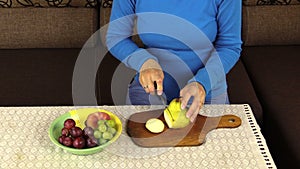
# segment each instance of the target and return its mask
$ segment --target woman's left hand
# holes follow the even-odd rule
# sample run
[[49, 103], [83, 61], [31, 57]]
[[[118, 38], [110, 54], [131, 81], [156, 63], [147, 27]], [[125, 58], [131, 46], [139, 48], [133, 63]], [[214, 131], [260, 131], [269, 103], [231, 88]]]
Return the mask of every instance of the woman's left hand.
[[187, 105], [191, 97], [193, 97], [193, 101], [186, 114], [186, 115], [190, 120], [192, 122], [194, 121], [203, 105], [205, 100], [206, 94], [204, 87], [199, 83], [197, 82], [192, 82], [188, 84], [180, 91], [181, 101], [181, 108], [184, 109]]

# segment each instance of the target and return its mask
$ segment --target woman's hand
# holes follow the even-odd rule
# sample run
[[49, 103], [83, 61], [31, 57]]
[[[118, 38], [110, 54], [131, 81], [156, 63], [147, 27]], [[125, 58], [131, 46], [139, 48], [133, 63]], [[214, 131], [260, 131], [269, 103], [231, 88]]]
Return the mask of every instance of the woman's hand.
[[193, 97], [193, 101], [186, 114], [186, 115], [190, 120], [192, 122], [194, 121], [203, 105], [205, 100], [206, 94], [205, 90], [201, 84], [197, 82], [192, 82], [188, 84], [180, 91], [181, 101], [181, 108], [184, 109], [187, 105], [191, 97]]
[[163, 91], [163, 84], [164, 74], [161, 67], [155, 60], [151, 59], [149, 59], [143, 64], [140, 70], [139, 80], [140, 84], [144, 87], [145, 91], [148, 93], [154, 94], [155, 90], [154, 82], [156, 82], [156, 87], [157, 93], [158, 95], [162, 95]]

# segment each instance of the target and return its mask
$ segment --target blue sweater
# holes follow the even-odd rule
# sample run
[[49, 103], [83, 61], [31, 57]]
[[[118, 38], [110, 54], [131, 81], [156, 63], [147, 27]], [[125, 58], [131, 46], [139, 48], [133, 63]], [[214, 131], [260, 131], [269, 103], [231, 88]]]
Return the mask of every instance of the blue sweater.
[[[223, 94], [227, 90], [226, 79], [226, 75], [235, 64], [240, 56], [241, 48], [241, 0], [190, 0], [186, 1], [180, 0], [114, 0], [110, 20], [111, 20], [106, 38], [106, 43], [108, 48], [112, 54], [127, 66], [138, 71], [144, 62], [148, 59], [153, 59], [159, 62], [165, 72], [164, 87], [164, 91], [167, 95], [169, 100], [178, 96], [180, 89], [190, 82], [197, 81], [203, 85], [207, 94], [207, 99]], [[146, 48], [139, 48], [131, 39], [135, 25], [138, 33]]]

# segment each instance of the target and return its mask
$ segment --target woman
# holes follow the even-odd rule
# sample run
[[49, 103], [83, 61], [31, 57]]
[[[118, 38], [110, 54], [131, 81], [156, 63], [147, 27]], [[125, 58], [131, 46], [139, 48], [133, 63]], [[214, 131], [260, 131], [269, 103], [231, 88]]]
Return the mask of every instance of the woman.
[[[191, 104], [186, 115], [193, 122], [204, 103], [213, 104], [221, 104], [228, 103], [226, 79], [226, 75], [235, 64], [240, 56], [241, 48], [241, 0], [190, 0], [186, 1], [180, 0], [113, 0], [112, 11], [106, 41], [108, 48], [112, 54], [130, 68], [135, 69], [138, 73], [129, 87], [129, 97], [132, 104], [152, 104], [148, 97], [154, 94], [165, 96], [169, 102], [174, 98], [181, 97], [182, 109]], [[130, 39], [136, 22], [137, 32], [146, 48], [140, 48]]]

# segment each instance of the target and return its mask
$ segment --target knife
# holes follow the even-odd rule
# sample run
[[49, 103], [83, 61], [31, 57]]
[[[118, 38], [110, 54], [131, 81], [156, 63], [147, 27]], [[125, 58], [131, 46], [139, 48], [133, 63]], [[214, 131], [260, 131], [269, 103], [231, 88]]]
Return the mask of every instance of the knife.
[[165, 107], [166, 109], [167, 107], [167, 102], [165, 98], [161, 95], [158, 95], [157, 88], [157, 84], [155, 80], [154, 82], [155, 94], [161, 101]]
[[163, 95], [158, 95], [157, 92], [157, 84], [155, 80], [154, 82], [155, 94], [161, 101], [165, 108], [165, 110], [166, 108], [169, 114], [172, 119], [173, 122], [174, 120], [174, 119], [169, 109], [168, 108], [167, 102], [166, 98], [163, 97]]
[[172, 120], [173, 122], [174, 120], [174, 119], [172, 115], [172, 114], [168, 108], [167, 102], [165, 98], [161, 95], [158, 95], [156, 91], [156, 96], [159, 97], [159, 98], [164, 106], [165, 108], [168, 112]]
[[166, 108], [168, 107], [167, 104], [167, 102], [165, 98], [161, 95], [156, 94], [159, 98], [163, 104]]

